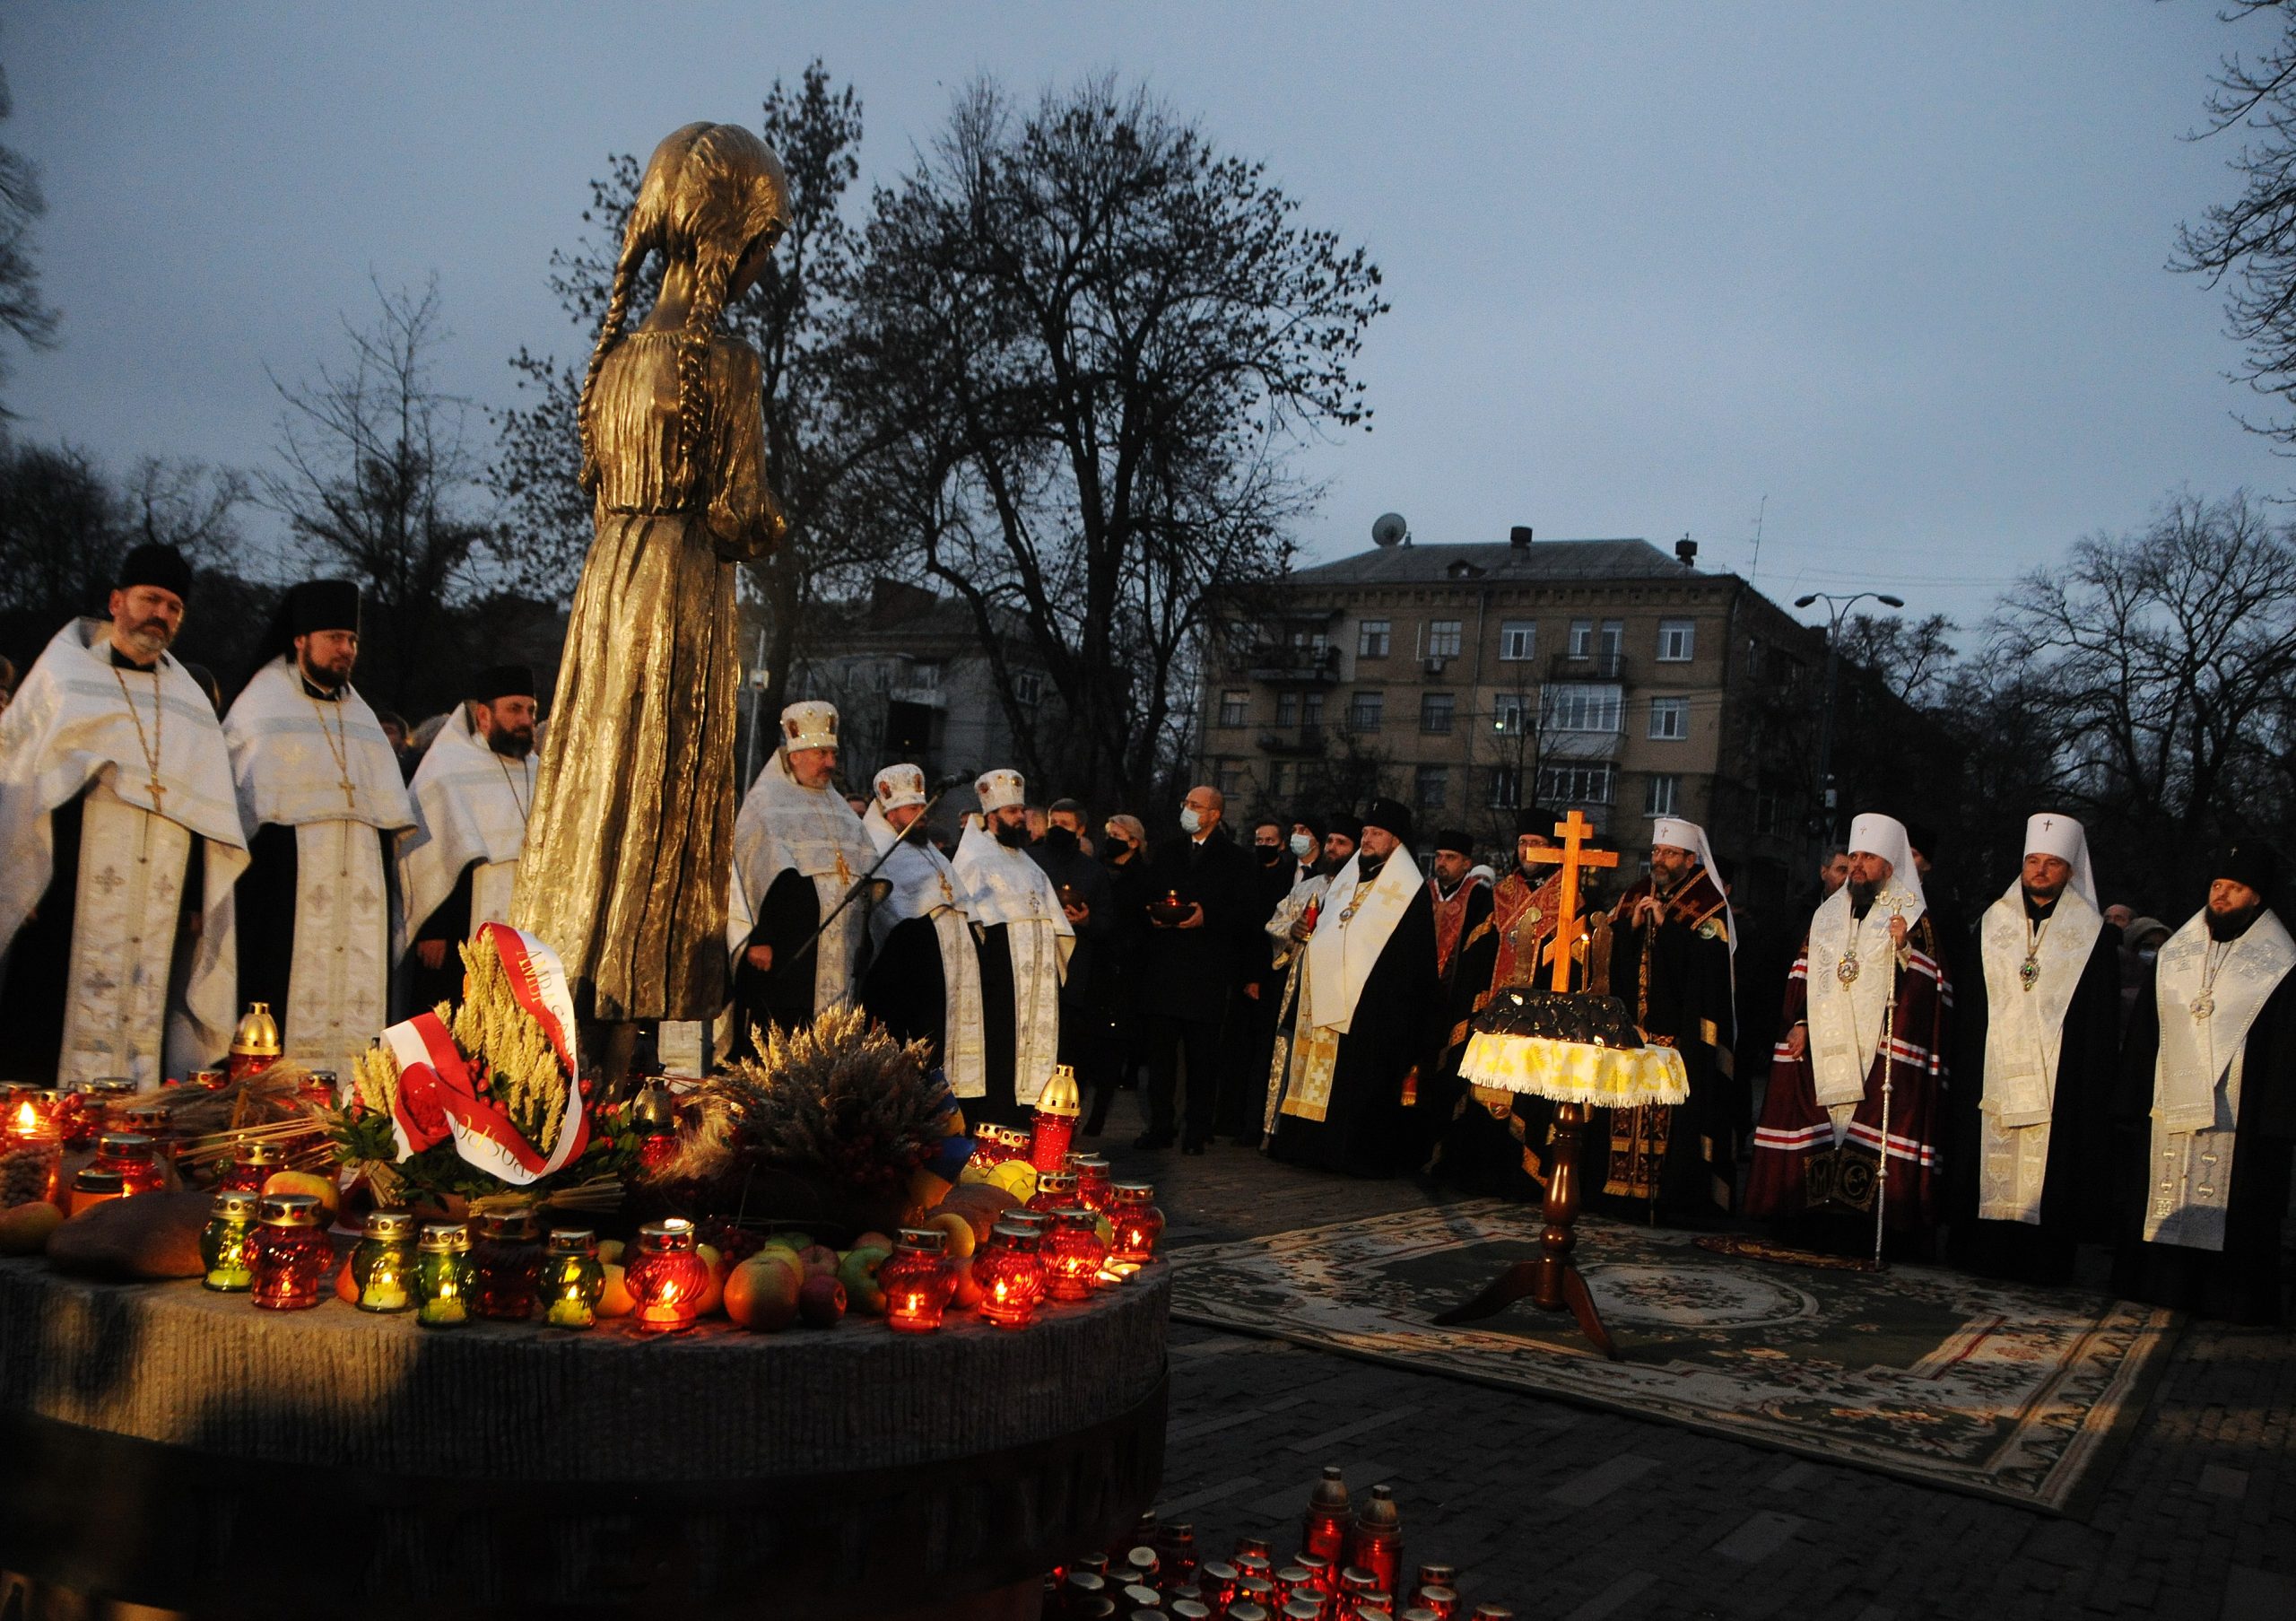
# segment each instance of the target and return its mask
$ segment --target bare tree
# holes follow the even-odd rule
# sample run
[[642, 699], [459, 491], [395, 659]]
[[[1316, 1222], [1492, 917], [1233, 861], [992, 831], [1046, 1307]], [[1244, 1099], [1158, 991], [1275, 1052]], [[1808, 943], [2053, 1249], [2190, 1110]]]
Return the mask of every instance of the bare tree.
[[373, 632], [362, 655], [362, 684], [403, 704], [434, 651], [451, 605], [479, 584], [491, 528], [470, 506], [477, 469], [465, 440], [468, 403], [439, 388], [433, 372], [434, 355], [444, 340], [435, 275], [421, 294], [375, 288], [380, 308], [371, 327], [344, 326], [351, 346], [347, 363], [319, 367], [310, 382], [274, 382], [284, 402], [274, 466], [258, 475], [262, 501], [284, 517], [312, 565], [351, 574], [366, 588]]
[[1840, 658], [1869, 673], [1900, 701], [1918, 708], [1931, 708], [1943, 695], [1952, 679], [1957, 651], [1949, 639], [1959, 632], [1959, 625], [1944, 614], [1934, 614], [1917, 621], [1861, 614], [1850, 615], [1843, 627]]
[[[1256, 165], [1218, 153], [1199, 128], [1106, 80], [1019, 113], [991, 83], [960, 96], [946, 130], [903, 181], [877, 194], [857, 284], [842, 391], [861, 436], [892, 442], [874, 465], [874, 505], [921, 546], [923, 570], [969, 604], [990, 655], [1025, 765], [1079, 792], [1131, 797], [1151, 790], [1187, 721], [1194, 667], [1219, 598], [1233, 585], [1278, 574], [1291, 556], [1290, 527], [1318, 493], [1289, 475], [1287, 451], [1302, 433], [1365, 424], [1370, 412], [1348, 368], [1380, 302], [1377, 268], [1332, 234], [1297, 224], [1298, 205]], [[994, 624], [1017, 614], [1064, 703], [1060, 734], [1046, 736], [1017, 698]]]
[[17, 446], [0, 440], [0, 626], [4, 626], [8, 650], [22, 667], [69, 618], [100, 608], [122, 549], [121, 503], [100, 468], [87, 455], [71, 447]]
[[[59, 316], [42, 298], [33, 256], [32, 223], [45, 213], [46, 205], [35, 166], [14, 149], [0, 144], [0, 327], [33, 349], [52, 347]], [[8, 117], [13, 106], [4, 74], [0, 74], [0, 120]], [[0, 380], [7, 375], [4, 362], [0, 360]]]

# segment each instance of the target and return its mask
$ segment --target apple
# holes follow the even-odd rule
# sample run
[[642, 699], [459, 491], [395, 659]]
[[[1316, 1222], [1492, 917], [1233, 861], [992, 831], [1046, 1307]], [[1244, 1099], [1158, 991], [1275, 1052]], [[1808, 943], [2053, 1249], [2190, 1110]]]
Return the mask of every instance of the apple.
[[784, 1245], [795, 1251], [801, 1253], [807, 1249], [813, 1247], [815, 1242], [810, 1234], [801, 1232], [793, 1232], [774, 1234], [768, 1239], [769, 1243]]
[[956, 1280], [950, 1304], [960, 1309], [975, 1308], [985, 1297], [985, 1291], [975, 1282], [972, 1273], [974, 1256], [969, 1255], [951, 1262], [951, 1269]]
[[602, 1296], [596, 1309], [596, 1314], [603, 1318], [619, 1318], [631, 1315], [635, 1309], [635, 1302], [626, 1285], [624, 1267], [617, 1263], [605, 1263], [604, 1267], [604, 1283]]
[[64, 1220], [62, 1212], [53, 1204], [44, 1200], [34, 1200], [11, 1207], [0, 1216], [0, 1255], [31, 1255], [44, 1251], [48, 1237]]
[[846, 1312], [847, 1299], [845, 1287], [832, 1274], [816, 1274], [807, 1278], [799, 1292], [799, 1312], [807, 1326], [824, 1328], [835, 1327]]
[[624, 1241], [617, 1239], [605, 1239], [597, 1244], [597, 1257], [603, 1264], [620, 1264], [626, 1247]]
[[816, 1243], [801, 1251], [799, 1257], [808, 1276], [825, 1275], [834, 1276], [840, 1263], [840, 1258], [835, 1251]]
[[340, 1190], [334, 1179], [307, 1172], [283, 1171], [271, 1173], [261, 1190], [264, 1196], [300, 1194], [313, 1196], [332, 1220], [340, 1211]]
[[807, 1274], [804, 1263], [797, 1251], [778, 1242], [769, 1243], [751, 1257], [751, 1260], [768, 1260], [778, 1265], [790, 1272], [794, 1281], [800, 1284]]
[[699, 1310], [700, 1315], [707, 1316], [718, 1312], [722, 1306], [725, 1283], [729, 1268], [722, 1253], [714, 1247], [707, 1244], [697, 1244], [696, 1252], [709, 1268], [709, 1280]]
[[799, 1308], [799, 1275], [789, 1267], [774, 1260], [755, 1257], [732, 1268], [725, 1284], [724, 1297], [727, 1314], [735, 1323], [756, 1331], [777, 1332], [796, 1321]]
[[361, 1291], [352, 1273], [350, 1257], [346, 1256], [335, 1278], [335, 1294], [338, 1299], [355, 1305], [359, 1303]]
[[939, 1229], [947, 1235], [944, 1252], [952, 1259], [970, 1259], [977, 1247], [977, 1236], [971, 1222], [961, 1213], [944, 1211], [930, 1216], [925, 1224], [927, 1227]]
[[888, 1246], [873, 1245], [857, 1247], [846, 1256], [837, 1275], [854, 1310], [869, 1316], [885, 1315], [886, 1297], [877, 1280], [878, 1271], [891, 1254]]
[[894, 1239], [890, 1235], [882, 1232], [872, 1230], [858, 1235], [846, 1253], [869, 1248], [879, 1248], [890, 1252], [894, 1247]]

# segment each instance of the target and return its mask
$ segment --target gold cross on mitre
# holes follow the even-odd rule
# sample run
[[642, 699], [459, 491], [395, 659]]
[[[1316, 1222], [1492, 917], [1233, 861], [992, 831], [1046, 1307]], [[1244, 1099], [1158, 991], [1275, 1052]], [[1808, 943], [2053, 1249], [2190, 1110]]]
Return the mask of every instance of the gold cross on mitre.
[[1561, 887], [1559, 904], [1560, 916], [1552, 949], [1553, 963], [1552, 989], [1560, 994], [1569, 992], [1570, 950], [1579, 927], [1578, 899], [1580, 870], [1589, 867], [1613, 867], [1620, 863], [1617, 852], [1586, 850], [1584, 841], [1596, 831], [1575, 808], [1552, 831], [1562, 841], [1561, 849], [1539, 849], [1527, 852], [1530, 861], [1561, 865]]

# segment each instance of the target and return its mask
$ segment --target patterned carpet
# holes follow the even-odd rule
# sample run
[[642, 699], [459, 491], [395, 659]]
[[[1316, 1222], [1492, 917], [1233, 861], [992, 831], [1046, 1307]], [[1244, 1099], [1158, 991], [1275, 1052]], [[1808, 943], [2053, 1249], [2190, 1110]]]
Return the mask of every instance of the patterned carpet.
[[1926, 1267], [1898, 1266], [1881, 1275], [1798, 1266], [1700, 1247], [1693, 1234], [1582, 1218], [1577, 1257], [1622, 1360], [1607, 1363], [1579, 1336], [1569, 1314], [1545, 1314], [1526, 1301], [1477, 1324], [1438, 1329], [1431, 1315], [1476, 1293], [1509, 1263], [1536, 1254], [1537, 1213], [1501, 1201], [1473, 1201], [1340, 1223], [1239, 1242], [1173, 1249], [1175, 1318], [1672, 1422], [1709, 1433], [2066, 1515], [2083, 1514], [2165, 1366], [2180, 1322], [2175, 1314], [2082, 1293], [1993, 1283]]

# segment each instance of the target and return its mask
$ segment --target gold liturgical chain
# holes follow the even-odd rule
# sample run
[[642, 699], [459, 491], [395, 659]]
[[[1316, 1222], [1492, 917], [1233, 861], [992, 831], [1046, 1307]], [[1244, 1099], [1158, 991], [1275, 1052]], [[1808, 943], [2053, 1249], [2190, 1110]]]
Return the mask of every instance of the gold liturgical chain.
[[137, 706], [125, 681], [124, 675], [117, 665], [111, 667], [135, 729], [140, 749], [147, 764], [147, 784], [155, 812], [161, 809], [166, 790], [160, 775], [163, 742], [164, 710], [159, 667], [156, 661], [151, 670], [154, 692], [154, 720], [150, 737], [146, 737]]
[[341, 697], [333, 702], [335, 711], [335, 728], [330, 732], [326, 718], [327, 706], [307, 692], [306, 696], [319, 717], [321, 732], [338, 766], [339, 784], [345, 795], [347, 807], [356, 808], [356, 793], [349, 772], [347, 742], [347, 722], [343, 719]]

